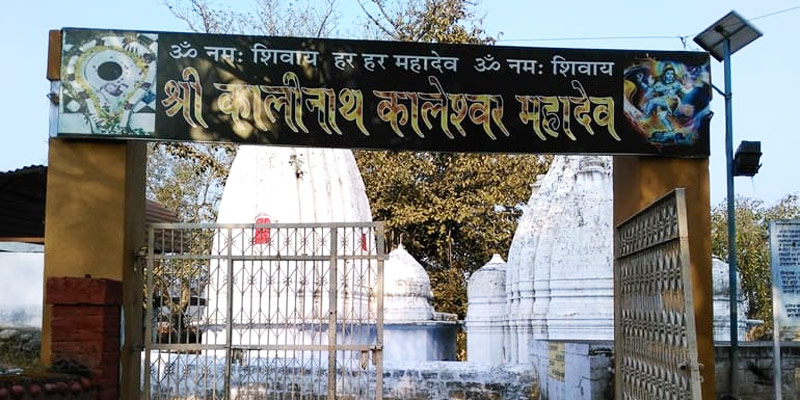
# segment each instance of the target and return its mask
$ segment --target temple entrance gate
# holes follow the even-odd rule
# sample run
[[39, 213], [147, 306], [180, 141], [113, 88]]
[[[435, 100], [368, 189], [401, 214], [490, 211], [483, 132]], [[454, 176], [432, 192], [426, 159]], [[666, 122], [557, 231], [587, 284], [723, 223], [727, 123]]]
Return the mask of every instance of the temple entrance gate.
[[615, 254], [614, 271], [615, 319], [616, 399], [701, 399], [701, 393], [691, 277], [689, 273], [689, 255], [685, 190], [675, 189], [615, 228]]
[[155, 224], [149, 228], [145, 272], [145, 328], [142, 397], [148, 399], [183, 398], [234, 399], [381, 399], [383, 320], [383, 226], [379, 223], [336, 224]]
[[[143, 342], [140, 321], [153, 321], [141, 316], [142, 286], [134, 272], [134, 255], [142, 242], [145, 176], [145, 148], [138, 140], [197, 140], [322, 147], [425, 151], [614, 154], [614, 222], [619, 224], [671, 189], [686, 188], [691, 274], [699, 359], [703, 365], [702, 398], [714, 398], [711, 291], [710, 230], [708, 171], [711, 86], [708, 53], [607, 50], [529, 49], [505, 47], [236, 36], [69, 29], [52, 32], [47, 74], [54, 90], [49, 155], [45, 266], [46, 299], [55, 299], [72, 284], [106, 288], [99, 304], [107, 311], [92, 339], [103, 357], [84, 361], [97, 376], [105, 398], [140, 398], [141, 350], [146, 348], [148, 380], [152, 374], [152, 361], [204, 350], [226, 360], [220, 392], [237, 390], [234, 360], [251, 356], [246, 351], [283, 352], [287, 349], [233, 341], [237, 323], [235, 281], [219, 290], [228, 309], [215, 320], [229, 324], [213, 349], [180, 348], [186, 344], [170, 340], [171, 328], [166, 328], [167, 343], [153, 327]], [[43, 316], [42, 362], [61, 357], [81, 358], [72, 342], [63, 343], [64, 325], [54, 324], [56, 303], [46, 303]], [[210, 267], [222, 263], [235, 278], [235, 264], [252, 262], [223, 239], [221, 248], [232, 254], [190, 251], [193, 257], [151, 255], [151, 270], [197, 256]], [[202, 344], [202, 333], [180, 317], [174, 337]], [[156, 323], [173, 295], [155, 296], [155, 283], [149, 284], [151, 311], [157, 304]], [[110, 67], [107, 71], [130, 71], [124, 75], [92, 73], [101, 64]], [[332, 340], [315, 345], [333, 344], [327, 356], [336, 358], [338, 342]], [[193, 296], [180, 293], [178, 303], [190, 307]], [[126, 323], [121, 337], [117, 311], [121, 307]], [[257, 261], [299, 263], [300, 258]], [[261, 227], [249, 225], [252, 241]], [[380, 340], [376, 340], [374, 354], [380, 358]]]

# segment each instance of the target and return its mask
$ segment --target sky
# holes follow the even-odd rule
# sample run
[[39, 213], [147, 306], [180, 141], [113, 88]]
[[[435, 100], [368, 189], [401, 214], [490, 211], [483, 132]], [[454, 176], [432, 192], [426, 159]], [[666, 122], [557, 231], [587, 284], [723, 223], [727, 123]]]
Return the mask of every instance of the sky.
[[[771, 205], [787, 194], [800, 192], [800, 137], [796, 121], [800, 111], [798, 96], [800, 89], [800, 47], [795, 40], [800, 37], [800, 0], [737, 1], [709, 0], [680, 0], [647, 2], [579, 0], [560, 1], [485, 0], [477, 5], [477, 14], [483, 17], [483, 25], [488, 34], [498, 39], [497, 44], [507, 46], [654, 50], [700, 50], [691, 38], [734, 9], [759, 29], [765, 35], [731, 56], [734, 149], [742, 139], [762, 142], [762, 168], [754, 178], [739, 177], [735, 179], [736, 194], [760, 199]], [[172, 15], [160, 0], [73, 0], [68, 2], [52, 0], [28, 0], [8, 3], [0, 14], [0, 35], [6, 55], [0, 69], [6, 91], [0, 98], [0, 171], [8, 171], [30, 165], [47, 163], [49, 84], [45, 77], [49, 30], [73, 27], [168, 31], [188, 31], [187, 26]], [[726, 193], [724, 140], [725, 134], [724, 98], [716, 92], [712, 104], [710, 180], [712, 206], [725, 200]], [[338, 25], [331, 37], [362, 38], [360, 21], [364, 20], [355, 0], [338, 0]], [[712, 83], [721, 90], [724, 86], [722, 64], [712, 59]], [[243, 11], [252, 10], [252, 0], [236, 0], [214, 4]]]

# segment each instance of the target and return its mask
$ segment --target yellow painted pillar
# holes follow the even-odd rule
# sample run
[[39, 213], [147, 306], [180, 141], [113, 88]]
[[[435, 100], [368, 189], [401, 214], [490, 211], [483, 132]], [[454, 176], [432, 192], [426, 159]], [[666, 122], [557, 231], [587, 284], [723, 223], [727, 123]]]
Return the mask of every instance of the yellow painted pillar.
[[[137, 278], [134, 262], [137, 248], [143, 244], [146, 160], [146, 146], [141, 142], [103, 141], [83, 141], [50, 139], [45, 222], [45, 261], [44, 274], [45, 286], [49, 278], [81, 278], [106, 279], [122, 282], [122, 300], [125, 319], [127, 323], [121, 356], [123, 369], [123, 389], [132, 376], [138, 379], [140, 362], [136, 347], [141, 341], [141, 280]], [[42, 362], [51, 362], [53, 306], [47, 302], [46, 290], [42, 329]], [[134, 392], [122, 390], [122, 398], [135, 398]]]
[[613, 167], [614, 225], [617, 225], [674, 188], [681, 187], [686, 189], [690, 255], [690, 264], [695, 312], [699, 362], [705, 367], [701, 370], [702, 382], [702, 398], [711, 400], [715, 398], [715, 378], [712, 325], [713, 321], [710, 216], [708, 158], [664, 158], [629, 156], [615, 156]]

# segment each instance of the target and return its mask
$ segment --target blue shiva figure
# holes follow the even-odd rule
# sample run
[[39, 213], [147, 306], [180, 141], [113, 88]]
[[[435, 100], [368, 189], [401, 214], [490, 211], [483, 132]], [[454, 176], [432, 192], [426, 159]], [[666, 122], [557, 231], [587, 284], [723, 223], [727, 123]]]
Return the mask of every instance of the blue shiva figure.
[[651, 115], [655, 111], [660, 121], [669, 133], [675, 129], [669, 116], [672, 115], [678, 118], [682, 95], [692, 90], [692, 85], [688, 81], [686, 76], [683, 77], [683, 82], [679, 82], [676, 78], [676, 74], [675, 69], [671, 66], [667, 66], [664, 71], [660, 80], [649, 86], [643, 84], [647, 89], [644, 96], [647, 100], [644, 110], [644, 114]]

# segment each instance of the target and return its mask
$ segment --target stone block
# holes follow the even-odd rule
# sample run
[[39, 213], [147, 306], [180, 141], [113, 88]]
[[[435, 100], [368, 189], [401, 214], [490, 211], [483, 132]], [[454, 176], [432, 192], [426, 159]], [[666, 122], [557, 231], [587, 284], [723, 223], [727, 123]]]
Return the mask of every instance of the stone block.
[[424, 371], [420, 373], [420, 375], [421, 379], [426, 380], [434, 379], [436, 378], [438, 374], [436, 372]]
[[97, 400], [118, 400], [119, 398], [118, 394], [118, 390], [115, 386], [114, 388], [110, 388], [100, 389], [97, 392]]
[[445, 385], [445, 386], [448, 390], [452, 392], [455, 391], [459, 391], [468, 388], [468, 384], [465, 383], [460, 381], [454, 380], [456, 381], [448, 381]]
[[119, 308], [115, 306], [101, 305], [54, 305], [52, 313], [53, 318], [69, 318], [96, 317], [119, 318]]
[[473, 372], [463, 372], [459, 374], [459, 378], [464, 381], [472, 381], [476, 379], [477, 378], [477, 374]]
[[418, 390], [415, 390], [412, 396], [408, 399], [413, 400], [428, 400], [432, 398], [432, 394], [429, 391], [422, 389]]
[[51, 304], [74, 305], [118, 305], [122, 304], [122, 283], [118, 281], [109, 279], [76, 278], [70, 277], [52, 277], [47, 279], [46, 290], [46, 303]]
[[486, 390], [487, 390], [494, 393], [501, 393], [504, 391], [505, 387], [503, 384], [499, 383], [486, 383], [484, 386]]
[[[73, 335], [85, 335], [98, 334], [107, 337], [110, 332], [118, 331], [120, 326], [119, 309], [117, 309], [117, 313], [112, 316], [95, 316], [73, 317], [58, 317], [52, 319], [51, 326], [54, 332], [59, 332], [58, 336], [54, 335], [53, 341], [62, 340], [70, 341]], [[78, 309], [81, 306], [70, 306]]]

